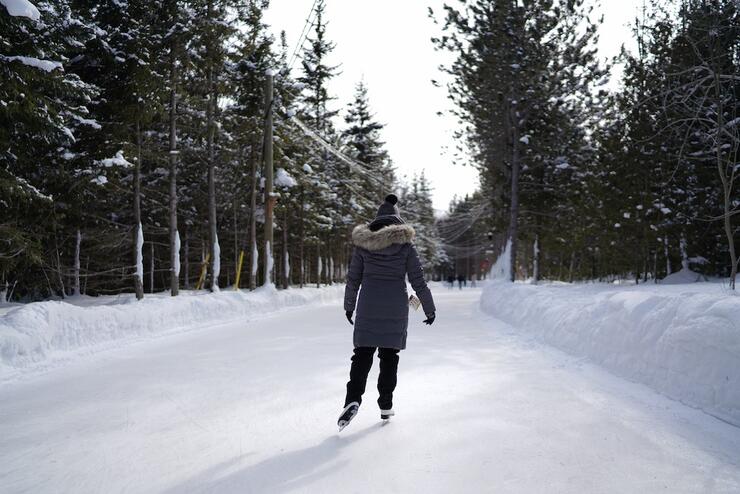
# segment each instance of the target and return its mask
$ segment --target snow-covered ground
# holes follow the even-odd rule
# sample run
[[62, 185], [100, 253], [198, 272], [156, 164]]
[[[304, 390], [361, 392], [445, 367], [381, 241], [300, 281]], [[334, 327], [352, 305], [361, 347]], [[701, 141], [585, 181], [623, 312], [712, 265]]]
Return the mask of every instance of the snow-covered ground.
[[182, 291], [178, 297], [171, 297], [168, 292], [150, 295], [137, 302], [132, 294], [101, 297], [74, 297], [59, 301], [38, 302], [24, 305], [15, 304], [0, 310], [0, 383], [56, 367], [84, 355], [123, 346], [145, 339], [235, 320], [247, 321], [285, 308], [314, 303], [335, 302], [343, 295], [343, 285], [318, 288], [308, 287], [298, 290], [279, 291], [272, 287], [262, 287], [253, 292], [227, 290], [216, 293], [201, 291]]
[[438, 317], [433, 327], [421, 325], [421, 313], [412, 313], [408, 350], [402, 351], [395, 405], [397, 416], [386, 426], [381, 425], [371, 382], [358, 418], [339, 435], [334, 422], [341, 407], [351, 351], [351, 332], [339, 302], [288, 309], [249, 322], [242, 320], [157, 338], [80, 358], [48, 373], [0, 385], [0, 493], [88, 492], [381, 493], [572, 493], [670, 492], [675, 493], [740, 493], [740, 429], [658, 394], [647, 387], [617, 378], [595, 365], [541, 344], [518, 329], [480, 312], [480, 290], [449, 290], [436, 286]]
[[543, 341], [578, 357], [585, 357], [626, 378], [646, 384], [671, 397], [740, 426], [740, 296], [720, 283], [695, 283], [675, 285], [626, 285], [591, 284], [575, 285], [559, 284], [534, 286], [524, 284], [492, 283], [486, 289], [480, 303], [484, 311]]

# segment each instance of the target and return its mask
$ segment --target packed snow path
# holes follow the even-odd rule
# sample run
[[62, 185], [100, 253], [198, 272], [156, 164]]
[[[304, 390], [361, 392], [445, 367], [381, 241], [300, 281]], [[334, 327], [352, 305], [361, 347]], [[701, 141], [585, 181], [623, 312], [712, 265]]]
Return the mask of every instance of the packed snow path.
[[166, 337], [97, 355], [50, 373], [0, 387], [0, 493], [86, 492], [383, 493], [447, 493], [666, 492], [677, 493], [740, 492], [740, 429], [661, 396], [643, 386], [618, 379], [592, 365], [526, 339], [501, 322], [483, 316], [476, 307], [480, 291], [435, 288], [439, 316], [432, 327], [421, 325], [421, 313], [412, 313], [408, 350], [401, 353], [395, 418], [385, 426], [380, 423], [373, 380], [377, 378], [377, 361], [358, 417], [339, 435], [334, 424], [341, 407], [351, 351], [351, 331], [339, 303], [291, 310], [254, 322], [239, 322]]

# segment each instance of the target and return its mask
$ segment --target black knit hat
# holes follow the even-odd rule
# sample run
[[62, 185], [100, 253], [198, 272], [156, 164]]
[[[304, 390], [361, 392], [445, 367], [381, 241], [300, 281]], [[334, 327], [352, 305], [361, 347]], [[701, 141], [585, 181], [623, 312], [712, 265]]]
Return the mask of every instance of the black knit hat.
[[370, 225], [371, 230], [384, 226], [387, 226], [393, 224], [402, 224], [406, 222], [400, 217], [400, 212], [396, 204], [398, 203], [398, 198], [393, 194], [391, 194], [386, 197], [384, 202], [379, 207], [375, 220]]

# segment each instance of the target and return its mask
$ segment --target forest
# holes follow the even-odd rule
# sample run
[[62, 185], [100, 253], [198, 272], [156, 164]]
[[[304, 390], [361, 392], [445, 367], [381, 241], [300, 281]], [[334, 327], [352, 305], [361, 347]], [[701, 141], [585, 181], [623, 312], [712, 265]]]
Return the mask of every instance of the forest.
[[[508, 244], [512, 279], [656, 281], [679, 271], [699, 277], [723, 277], [733, 288], [738, 266], [738, 217], [740, 46], [738, 6], [734, 0], [674, 0], [646, 6], [632, 25], [638, 50], [626, 50], [615, 60], [601, 60], [596, 47], [600, 22], [592, 2], [581, 0], [463, 0], [428, 13], [439, 34], [429, 41], [455, 58], [432, 83], [449, 93], [458, 120], [457, 149], [448, 166], [473, 166], [480, 172], [480, 190], [456, 199], [441, 217], [431, 208], [432, 186], [424, 174], [402, 181], [384, 144], [382, 119], [374, 115], [366, 83], [358, 80], [354, 100], [340, 103], [330, 88], [340, 69], [332, 57], [330, 13], [323, 0], [317, 0], [295, 47], [287, 44], [285, 33], [275, 38], [264, 20], [268, 0], [0, 0], [0, 291], [4, 300], [27, 301], [84, 294], [148, 293], [186, 289], [246, 288], [272, 283], [281, 288], [342, 282], [347, 271], [352, 227], [373, 217], [381, 197], [396, 192], [405, 218], [417, 229], [416, 243], [428, 275], [437, 279], [459, 273], [481, 277]], [[265, 137], [269, 114], [274, 152], [274, 192], [265, 189]], [[265, 241], [265, 205], [274, 200], [274, 241]], [[266, 80], [275, 81], [272, 100], [266, 92]]]
[[431, 13], [441, 34], [433, 40], [438, 49], [451, 52], [456, 60], [445, 69], [452, 81], [447, 86], [459, 120], [460, 160], [469, 160], [480, 172], [481, 188], [475, 195], [458, 200], [438, 226], [451, 256], [475, 257], [474, 267], [510, 243], [511, 278], [541, 280], [656, 281], [680, 272], [686, 282], [721, 276], [733, 289], [738, 267], [737, 241], [740, 236], [739, 146], [740, 34], [737, 2], [730, 0], [683, 0], [647, 2], [631, 24], [637, 51], [624, 50], [616, 60], [599, 60], [597, 46], [601, 21], [591, 1], [503, 1], [471, 0]]

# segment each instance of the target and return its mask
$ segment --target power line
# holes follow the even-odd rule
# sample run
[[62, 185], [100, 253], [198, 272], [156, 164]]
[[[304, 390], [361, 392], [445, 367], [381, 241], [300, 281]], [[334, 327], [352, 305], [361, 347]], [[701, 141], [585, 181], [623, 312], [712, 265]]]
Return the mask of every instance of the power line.
[[293, 66], [297, 57], [299, 50], [302, 49], [309, 32], [310, 28], [313, 24], [312, 18], [315, 13], [315, 8], [319, 0], [314, 0], [314, 1], [301, 33], [297, 41], [289, 62], [288, 70], [291, 70]]
[[387, 185], [387, 182], [376, 176], [364, 167], [367, 165], [363, 165], [348, 157], [341, 151], [337, 149], [316, 132], [311, 129], [297, 117], [294, 115], [289, 117], [305, 134], [326, 150], [359, 173], [375, 181], [378, 185], [383, 186]]

